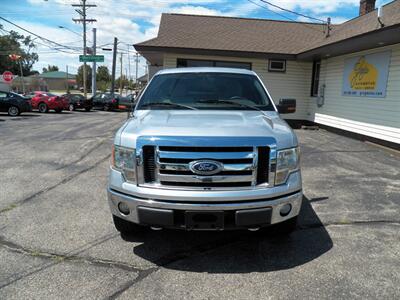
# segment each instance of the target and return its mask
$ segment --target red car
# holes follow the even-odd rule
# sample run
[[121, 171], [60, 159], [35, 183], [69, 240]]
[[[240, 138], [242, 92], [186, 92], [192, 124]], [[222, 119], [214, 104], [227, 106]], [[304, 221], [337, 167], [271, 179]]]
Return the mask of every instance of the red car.
[[40, 113], [45, 113], [49, 111], [49, 110], [53, 110], [59, 113], [63, 110], [68, 110], [69, 102], [65, 97], [55, 95], [47, 92], [36, 91], [32, 93], [27, 96], [31, 97], [31, 101], [32, 109], [38, 109]]

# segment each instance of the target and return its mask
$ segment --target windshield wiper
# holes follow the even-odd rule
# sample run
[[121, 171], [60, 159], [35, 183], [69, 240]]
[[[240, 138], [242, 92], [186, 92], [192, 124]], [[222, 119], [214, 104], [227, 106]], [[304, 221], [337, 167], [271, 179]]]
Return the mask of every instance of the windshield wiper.
[[152, 102], [154, 103], [150, 103], [142, 105], [141, 107], [145, 107], [160, 106], [164, 106], [177, 107], [184, 108], [192, 110], [197, 110], [197, 108], [190, 106], [182, 104], [175, 103], [163, 102]]
[[216, 104], [221, 103], [237, 105], [237, 106], [249, 108], [253, 110], [256, 110], [260, 112], [265, 116], [269, 118], [263, 110], [255, 106], [239, 103], [234, 101], [221, 99], [219, 100], [213, 99], [209, 99], [211, 100], [200, 100], [197, 102], [202, 103], [207, 103]]

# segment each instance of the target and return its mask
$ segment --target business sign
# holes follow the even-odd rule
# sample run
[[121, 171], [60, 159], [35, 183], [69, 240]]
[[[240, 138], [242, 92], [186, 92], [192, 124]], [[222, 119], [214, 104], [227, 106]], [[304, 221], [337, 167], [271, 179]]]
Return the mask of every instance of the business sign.
[[79, 61], [82, 62], [104, 62], [104, 55], [80, 55], [79, 57]]
[[350, 58], [345, 60], [343, 79], [342, 95], [345, 96], [370, 97], [381, 98], [386, 97], [386, 93], [389, 69], [391, 55], [391, 51], [387, 51], [368, 55]]

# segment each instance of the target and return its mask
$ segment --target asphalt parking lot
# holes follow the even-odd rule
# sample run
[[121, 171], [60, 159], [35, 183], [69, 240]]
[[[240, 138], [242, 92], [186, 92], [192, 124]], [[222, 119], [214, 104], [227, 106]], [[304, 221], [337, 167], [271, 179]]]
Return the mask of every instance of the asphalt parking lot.
[[106, 198], [106, 182], [113, 134], [126, 118], [125, 113], [95, 111], [40, 114], [31, 113], [15, 118], [0, 114], [0, 299], [89, 299], [110, 298], [133, 299], [180, 299], [184, 298], [207, 299], [329, 299], [367, 298], [400, 299], [400, 157], [397, 153], [322, 130], [296, 130], [301, 144], [304, 191], [305, 195], [299, 227], [289, 238], [280, 238], [268, 233], [235, 232], [209, 233], [204, 232], [150, 231], [139, 236], [121, 237], [114, 229]]

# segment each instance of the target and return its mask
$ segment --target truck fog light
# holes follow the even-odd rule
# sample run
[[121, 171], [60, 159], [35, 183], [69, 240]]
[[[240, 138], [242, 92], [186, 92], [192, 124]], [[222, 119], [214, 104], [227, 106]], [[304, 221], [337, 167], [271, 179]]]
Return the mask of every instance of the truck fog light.
[[288, 203], [288, 204], [283, 205], [280, 209], [280, 215], [283, 217], [287, 216], [291, 211], [292, 207], [292, 205]]
[[130, 213], [130, 210], [127, 204], [123, 202], [121, 202], [118, 204], [118, 208], [121, 213], [127, 215]]

